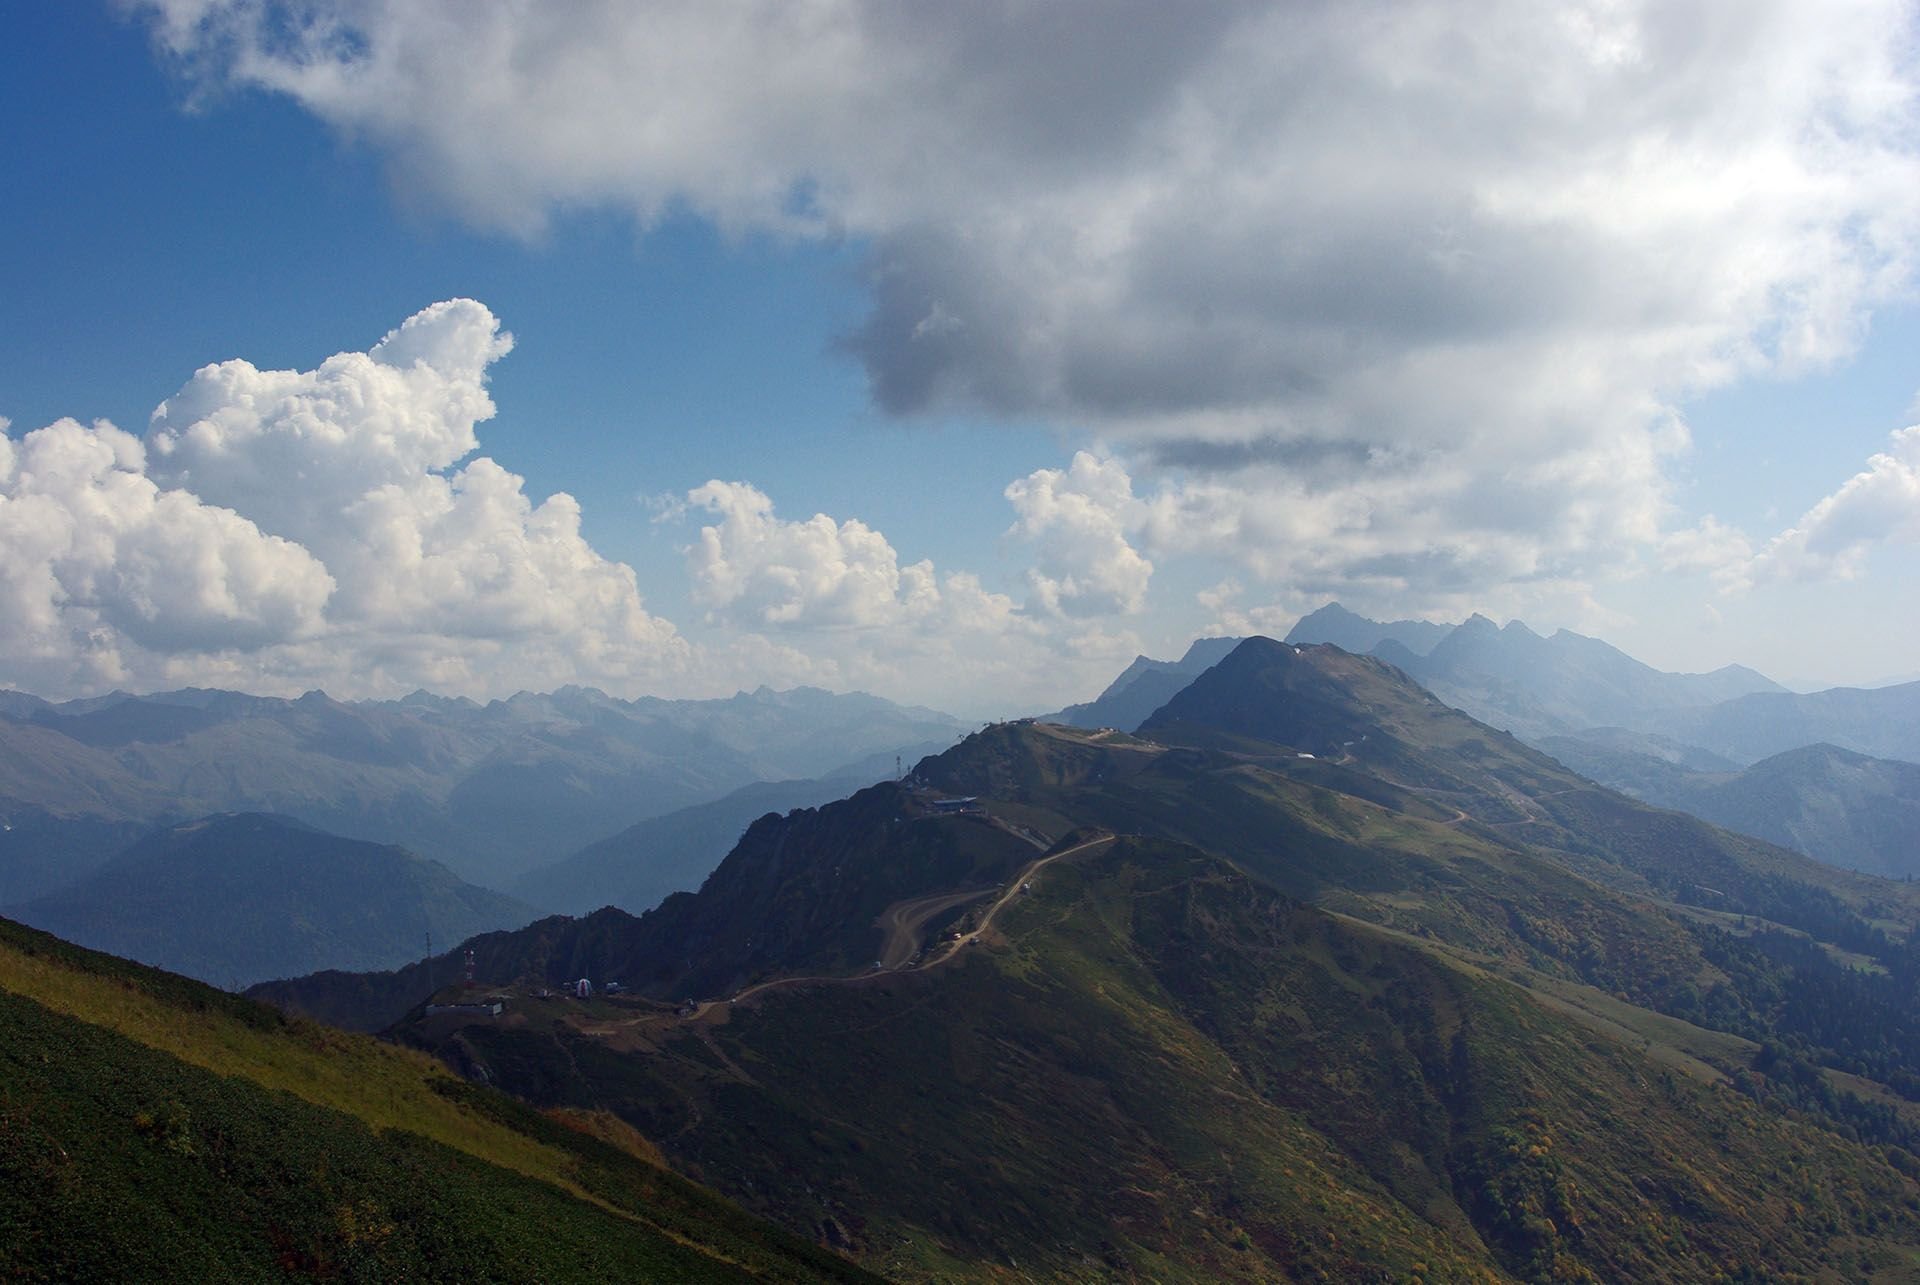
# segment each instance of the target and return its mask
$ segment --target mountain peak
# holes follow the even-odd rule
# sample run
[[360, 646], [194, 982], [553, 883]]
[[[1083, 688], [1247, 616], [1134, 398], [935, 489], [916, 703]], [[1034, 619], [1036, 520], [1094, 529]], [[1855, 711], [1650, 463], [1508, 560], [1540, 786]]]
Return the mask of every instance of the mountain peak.
[[1179, 668], [1196, 674], [1217, 663], [1231, 653], [1245, 638], [1234, 636], [1212, 636], [1199, 638], [1193, 641], [1178, 664]]
[[1200, 676], [1140, 726], [1143, 737], [1194, 726], [1320, 754], [1337, 754], [1378, 727], [1380, 718], [1397, 706], [1429, 705], [1427, 694], [1386, 663], [1327, 644], [1299, 645], [1256, 636], [1244, 640], [1229, 656]]
[[1320, 625], [1345, 624], [1356, 622], [1371, 624], [1376, 623], [1352, 611], [1335, 600], [1301, 617], [1295, 628], [1310, 624]]
[[1451, 632], [1453, 626], [1422, 620], [1405, 619], [1388, 622], [1376, 621], [1355, 613], [1336, 602], [1303, 616], [1287, 634], [1285, 641], [1291, 644], [1330, 643], [1356, 654], [1373, 652], [1390, 642], [1409, 654], [1426, 655]]

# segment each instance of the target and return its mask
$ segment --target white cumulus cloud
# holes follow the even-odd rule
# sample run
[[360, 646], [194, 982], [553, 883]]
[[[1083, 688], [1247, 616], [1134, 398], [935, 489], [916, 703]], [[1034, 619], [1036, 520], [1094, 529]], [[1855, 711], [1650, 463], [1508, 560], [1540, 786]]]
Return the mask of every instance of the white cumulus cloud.
[[886, 535], [856, 518], [783, 519], [766, 493], [747, 482], [714, 480], [689, 492], [671, 518], [695, 518], [704, 522], [685, 551], [692, 597], [719, 631], [711, 641], [710, 668], [772, 682], [798, 682], [908, 694], [913, 699], [959, 709], [1041, 709], [1062, 703], [1061, 691], [1102, 684], [1141, 646], [1135, 635], [1051, 614], [1029, 612], [969, 571], [938, 572], [930, 560], [904, 562]]
[[1085, 616], [1142, 612], [1154, 566], [1129, 543], [1127, 532], [1138, 525], [1143, 508], [1133, 495], [1131, 480], [1122, 462], [1083, 451], [1076, 454], [1067, 469], [1041, 469], [1011, 483], [1004, 493], [1019, 516], [1010, 533], [1035, 543], [1038, 562], [1027, 574], [1036, 605], [1044, 612]]
[[1869, 552], [1879, 545], [1920, 543], [1920, 424], [1892, 433], [1888, 449], [1869, 458], [1866, 467], [1812, 507], [1794, 526], [1770, 540], [1753, 561], [1752, 576], [1761, 581], [1849, 578], [1858, 575]]
[[240, 359], [205, 367], [157, 409], [144, 442], [112, 426], [57, 422], [0, 448], [0, 679], [59, 694], [117, 683], [151, 686], [198, 681], [276, 690], [322, 684], [340, 695], [387, 693], [419, 685], [484, 694], [581, 680], [627, 690], [686, 670], [691, 652], [672, 625], [646, 612], [631, 568], [600, 556], [581, 536], [579, 505], [565, 493], [534, 503], [520, 477], [476, 451], [476, 426], [494, 413], [484, 373], [512, 344], [483, 304], [459, 299], [425, 308], [367, 351], [337, 354], [310, 371], [263, 371]]
[[720, 519], [702, 528], [686, 555], [695, 599], [719, 617], [750, 628], [875, 629], [899, 626], [954, 628], [967, 631], [1004, 630], [1013, 611], [1010, 599], [983, 591], [976, 577], [962, 573], [948, 574], [943, 586], [930, 560], [903, 565], [887, 537], [855, 518], [838, 522], [823, 513], [802, 521], [779, 519], [769, 496], [748, 483], [714, 480], [687, 493], [686, 504]]
[[0, 435], [0, 661], [13, 681], [50, 690], [128, 682], [139, 654], [224, 650], [249, 651], [318, 633], [334, 582], [324, 566], [299, 544], [267, 534], [236, 512], [158, 485], [144, 473], [145, 452], [139, 440], [105, 422], [88, 427], [67, 418], [11, 441]]

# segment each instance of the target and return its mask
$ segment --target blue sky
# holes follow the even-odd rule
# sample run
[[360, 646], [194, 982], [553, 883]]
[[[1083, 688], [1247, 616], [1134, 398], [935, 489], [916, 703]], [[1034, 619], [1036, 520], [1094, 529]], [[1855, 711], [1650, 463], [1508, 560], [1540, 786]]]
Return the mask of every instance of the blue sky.
[[[1404, 5], [1358, 24], [1334, 7], [1261, 20], [1230, 6], [1049, 24], [842, 4], [722, 30], [693, 8], [590, 4], [548, 11], [340, 0], [302, 30], [251, 0], [12, 6], [0, 55], [9, 199], [0, 210], [0, 399], [15, 457], [0, 473], [0, 544], [8, 554], [0, 681], [55, 694], [191, 683], [381, 695], [420, 684], [490, 694], [577, 680], [631, 693], [815, 682], [990, 713], [1084, 697], [1132, 657], [1219, 630], [1276, 632], [1333, 597], [1371, 614], [1456, 619], [1472, 610], [1599, 634], [1666, 668], [1746, 662], [1785, 678], [1853, 682], [1908, 673], [1920, 617], [1920, 438], [1890, 436], [1919, 418], [1914, 24], [1905, 5], [1760, 6], [1729, 34], [1711, 7], [1492, 8], [1462, 66], [1441, 5]], [[442, 300], [484, 304], [419, 323], [448, 364], [402, 388], [380, 371], [314, 375]], [[194, 382], [214, 437], [147, 416], [209, 363], [233, 358], [255, 374]], [[346, 399], [375, 409], [303, 438]], [[481, 458], [525, 480], [517, 490], [467, 467]], [[493, 325], [513, 333], [512, 352], [476, 348]], [[67, 416], [76, 432], [28, 437]]]
[[[106, 417], [136, 432], [154, 406], [206, 362], [241, 356], [262, 367], [305, 367], [342, 348], [367, 345], [426, 303], [462, 295], [484, 300], [519, 338], [515, 354], [491, 375], [502, 413], [485, 429], [486, 444], [542, 494], [561, 489], [580, 497], [595, 546], [634, 563], [650, 596], [680, 593], [683, 580], [635, 499], [738, 474], [745, 467], [782, 506], [863, 516], [939, 562], [992, 556], [998, 531], [977, 521], [1014, 474], [1057, 461], [1057, 443], [997, 424], [949, 417], [907, 428], [872, 409], [859, 367], [829, 351], [862, 312], [857, 248], [727, 235], [688, 215], [642, 233], [619, 211], [576, 211], [533, 240], [466, 227], [444, 210], [413, 207], [396, 197], [377, 156], [336, 139], [321, 123], [280, 98], [245, 91], [188, 111], [186, 86], [156, 59], [145, 27], [103, 4], [24, 6], [0, 55], [6, 118], [29, 126], [8, 132], [6, 164], [18, 191], [44, 194], [5, 207], [3, 411], [20, 431], [61, 417]], [[874, 477], [925, 476], [922, 487], [874, 486]]]

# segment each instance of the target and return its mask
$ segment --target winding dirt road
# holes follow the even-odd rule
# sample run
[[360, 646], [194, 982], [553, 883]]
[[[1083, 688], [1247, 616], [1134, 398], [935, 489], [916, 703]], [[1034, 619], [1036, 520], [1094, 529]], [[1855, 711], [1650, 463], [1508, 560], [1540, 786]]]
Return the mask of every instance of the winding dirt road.
[[1002, 894], [985, 913], [976, 927], [947, 944], [946, 949], [936, 958], [930, 958], [921, 964], [921, 968], [933, 967], [949, 959], [962, 948], [976, 940], [991, 928], [994, 919], [1002, 909], [1019, 895], [1023, 887], [1042, 869], [1053, 862], [1114, 841], [1116, 835], [1104, 834], [1030, 862], [1006, 887]]
[[[922, 971], [944, 964], [990, 929], [996, 917], [1044, 867], [1056, 861], [1114, 841], [1115, 835], [1103, 834], [1032, 861], [1011, 880], [972, 930], [947, 943], [939, 953], [926, 955], [919, 964], [908, 967], [889, 967], [882, 971]], [[882, 924], [897, 923], [903, 932], [898, 942], [889, 926], [888, 948], [897, 950], [900, 940], [908, 944], [904, 958], [911, 959], [918, 947], [917, 928], [943, 909], [991, 894], [991, 890], [943, 894], [896, 903], [881, 914]], [[768, 990], [786, 986], [859, 983], [879, 974], [865, 973], [852, 976], [813, 976], [776, 978], [744, 988], [729, 998], [703, 1001], [684, 1020], [699, 1021], [721, 1006], [732, 1006]]]
[[996, 886], [960, 892], [941, 894], [894, 903], [877, 918], [876, 924], [886, 934], [878, 963], [885, 969], [896, 970], [910, 962], [921, 946], [922, 932], [927, 922], [944, 911], [988, 896], [998, 890]]

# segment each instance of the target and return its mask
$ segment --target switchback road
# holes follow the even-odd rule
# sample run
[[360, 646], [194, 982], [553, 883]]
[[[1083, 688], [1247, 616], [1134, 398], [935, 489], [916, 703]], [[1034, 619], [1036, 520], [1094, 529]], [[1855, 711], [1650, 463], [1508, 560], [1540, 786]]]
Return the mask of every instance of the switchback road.
[[[973, 929], [949, 942], [937, 955], [929, 954], [917, 965], [892, 971], [920, 971], [944, 964], [990, 929], [996, 917], [1042, 869], [1056, 861], [1114, 841], [1115, 835], [1104, 834], [1031, 861], [1010, 881]], [[865, 973], [852, 976], [815, 976], [775, 978], [746, 987], [729, 998], [706, 1001], [698, 1004], [686, 1020], [699, 1021], [720, 1006], [730, 1007], [768, 990], [787, 986], [860, 983], [877, 974]], [[896, 903], [881, 915], [882, 921], [897, 915], [903, 924], [917, 916], [921, 924], [939, 911], [926, 907], [945, 900], [949, 906], [990, 894], [979, 892], [948, 894]]]

